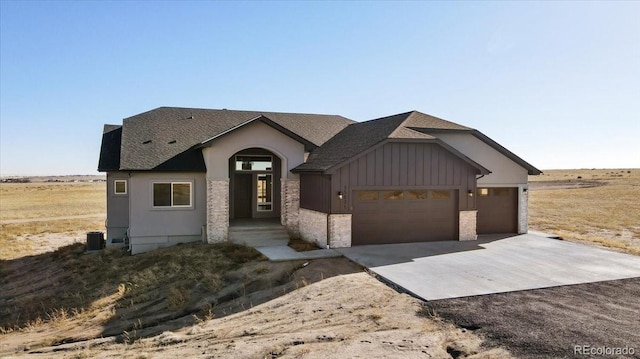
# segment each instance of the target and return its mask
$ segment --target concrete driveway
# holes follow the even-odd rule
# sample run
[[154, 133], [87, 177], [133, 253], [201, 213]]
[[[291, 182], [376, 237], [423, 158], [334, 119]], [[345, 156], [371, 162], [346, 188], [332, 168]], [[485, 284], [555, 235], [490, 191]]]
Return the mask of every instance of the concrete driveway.
[[476, 241], [460, 242], [456, 241], [360, 246], [348, 248], [336, 249], [350, 259], [368, 268], [386, 280], [425, 300], [435, 300], [550, 287], [640, 277], [640, 257], [610, 251], [589, 246], [530, 234], [506, 237], [496, 236], [482, 236]]

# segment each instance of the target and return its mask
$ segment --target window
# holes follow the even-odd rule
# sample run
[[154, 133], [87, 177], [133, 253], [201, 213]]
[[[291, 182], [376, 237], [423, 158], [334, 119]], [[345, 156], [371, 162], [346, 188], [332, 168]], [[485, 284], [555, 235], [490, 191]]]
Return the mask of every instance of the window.
[[447, 190], [434, 190], [433, 189], [431, 198], [434, 199], [446, 199], [450, 198], [451, 192]]
[[378, 200], [378, 191], [359, 191], [357, 192], [358, 200], [362, 201], [369, 200]]
[[236, 171], [272, 171], [272, 156], [245, 156], [237, 155], [236, 158]]
[[478, 192], [478, 196], [488, 196], [489, 194], [489, 189], [487, 188], [480, 188], [476, 191]]
[[125, 180], [115, 180], [114, 183], [114, 194], [127, 194], [127, 181]]
[[510, 189], [508, 188], [497, 188], [493, 189], [493, 195], [496, 196], [509, 196], [510, 194]]
[[383, 199], [386, 200], [402, 200], [403, 198], [403, 192], [401, 191], [384, 191], [383, 194]]
[[192, 207], [192, 182], [157, 182], [153, 184], [153, 207]]
[[273, 206], [272, 201], [272, 174], [257, 174], [257, 211], [272, 211]]
[[420, 200], [427, 199], [427, 191], [413, 190], [411, 191], [407, 191], [406, 194], [406, 199], [409, 200]]

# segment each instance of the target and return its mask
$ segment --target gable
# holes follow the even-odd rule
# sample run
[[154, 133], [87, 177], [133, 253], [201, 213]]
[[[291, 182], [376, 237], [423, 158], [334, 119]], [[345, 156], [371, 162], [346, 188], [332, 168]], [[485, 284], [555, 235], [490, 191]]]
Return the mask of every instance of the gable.
[[500, 151], [475, 136], [470, 132], [439, 132], [437, 135], [439, 139], [448, 144], [475, 161], [491, 170], [491, 174], [489, 174], [479, 180], [477, 184], [512, 184], [527, 183], [529, 173], [528, 169], [513, 160]]
[[291, 169], [304, 161], [305, 145], [269, 125], [261, 121], [255, 121], [216, 138], [206, 142], [202, 147], [203, 154], [209, 178], [229, 178], [229, 170], [227, 165], [229, 158], [238, 152], [248, 148], [262, 148], [270, 151], [277, 155], [282, 160], [283, 172], [283, 176]]

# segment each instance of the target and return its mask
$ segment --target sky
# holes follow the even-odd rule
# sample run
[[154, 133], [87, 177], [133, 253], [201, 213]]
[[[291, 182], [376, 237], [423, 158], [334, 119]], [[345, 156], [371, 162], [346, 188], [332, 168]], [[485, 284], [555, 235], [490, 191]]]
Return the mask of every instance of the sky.
[[640, 168], [640, 1], [506, 2], [372, 2], [76, 1], [24, 1], [0, 0], [0, 175], [43, 175], [96, 174], [103, 124], [122, 124], [122, 119], [162, 106], [336, 114], [360, 121], [416, 110], [477, 129], [540, 169], [573, 168]]

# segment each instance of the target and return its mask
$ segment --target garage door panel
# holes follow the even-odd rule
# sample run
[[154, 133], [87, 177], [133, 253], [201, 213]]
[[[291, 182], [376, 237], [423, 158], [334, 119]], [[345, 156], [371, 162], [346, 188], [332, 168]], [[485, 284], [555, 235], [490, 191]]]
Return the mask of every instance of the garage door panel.
[[477, 230], [478, 234], [504, 233], [517, 233], [517, 213], [518, 207], [517, 202], [518, 188], [512, 187], [506, 187], [504, 188], [479, 188], [477, 192], [477, 208], [478, 212], [477, 223]]
[[380, 190], [376, 196], [372, 191], [355, 191], [352, 224], [352, 245], [431, 241], [436, 240], [457, 240], [457, 228], [458, 220], [456, 191], [452, 190], [439, 190], [435, 191], [419, 190], [391, 191]]

